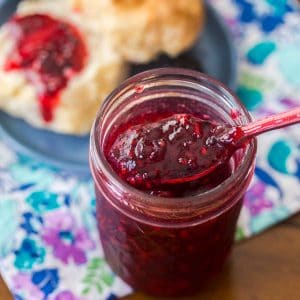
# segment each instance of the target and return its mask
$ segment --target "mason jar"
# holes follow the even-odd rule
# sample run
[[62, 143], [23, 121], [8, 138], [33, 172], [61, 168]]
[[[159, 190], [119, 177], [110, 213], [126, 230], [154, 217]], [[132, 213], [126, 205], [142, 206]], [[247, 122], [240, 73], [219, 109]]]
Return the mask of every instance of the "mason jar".
[[244, 146], [237, 150], [226, 164], [221, 164], [212, 174], [189, 186], [184, 187], [185, 193], [178, 197], [167, 194], [156, 194], [134, 188], [119, 177], [107, 161], [105, 154], [106, 146], [112, 143], [118, 129], [137, 117], [142, 123], [144, 114], [183, 113], [197, 115], [214, 120], [215, 122], [236, 125], [247, 125], [251, 120], [251, 116], [234, 94], [220, 82], [202, 73], [183, 69], [163, 68], [145, 72], [128, 79], [109, 95], [99, 111], [91, 133], [90, 148], [90, 166], [94, 181], [97, 203], [97, 220], [100, 237], [106, 260], [114, 272], [135, 289], [156, 296], [181, 296], [195, 293], [220, 272], [233, 245], [236, 225], [245, 193], [253, 175], [256, 151], [256, 139], [249, 140]]

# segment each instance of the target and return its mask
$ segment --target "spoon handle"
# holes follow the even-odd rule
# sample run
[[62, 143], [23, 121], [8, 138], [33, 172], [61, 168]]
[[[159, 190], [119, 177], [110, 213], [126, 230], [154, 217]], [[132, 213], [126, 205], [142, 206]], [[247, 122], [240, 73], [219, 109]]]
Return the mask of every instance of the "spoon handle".
[[283, 127], [294, 124], [299, 123], [300, 123], [300, 106], [289, 111], [270, 116], [257, 121], [255, 121], [249, 124], [242, 127], [243, 133], [244, 133], [244, 137], [250, 137], [258, 135], [262, 133]]

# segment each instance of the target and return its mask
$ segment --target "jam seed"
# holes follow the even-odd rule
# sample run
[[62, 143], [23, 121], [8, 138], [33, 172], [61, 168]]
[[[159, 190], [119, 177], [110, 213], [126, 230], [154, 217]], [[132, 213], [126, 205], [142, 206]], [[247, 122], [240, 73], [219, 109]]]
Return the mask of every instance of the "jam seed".
[[198, 139], [200, 137], [201, 131], [200, 124], [199, 123], [195, 123], [194, 128], [194, 133]]
[[187, 159], [186, 159], [182, 157], [181, 157], [179, 158], [178, 159], [178, 163], [183, 165], [187, 165], [188, 163]]
[[130, 177], [128, 177], [127, 180], [130, 185], [135, 186], [136, 182], [135, 178], [132, 176]]
[[202, 155], [206, 155], [207, 153], [207, 149], [203, 146], [202, 148], [201, 146], [200, 152]]

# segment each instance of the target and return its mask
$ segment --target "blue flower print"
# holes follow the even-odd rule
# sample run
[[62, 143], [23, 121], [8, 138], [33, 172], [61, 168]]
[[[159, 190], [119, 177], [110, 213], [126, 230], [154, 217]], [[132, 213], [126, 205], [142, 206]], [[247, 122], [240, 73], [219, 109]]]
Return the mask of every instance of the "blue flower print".
[[110, 294], [106, 300], [117, 300], [117, 298], [114, 294]]
[[39, 213], [43, 213], [49, 211], [55, 210], [56, 209], [60, 206], [58, 202], [58, 195], [47, 191], [36, 191], [38, 192], [34, 192], [27, 197], [26, 202], [33, 207], [35, 211]]
[[17, 183], [21, 184], [25, 184], [30, 183], [42, 188], [49, 186], [54, 179], [54, 174], [49, 168], [43, 167], [39, 164], [33, 162], [33, 160], [26, 157], [22, 155], [18, 155], [19, 160], [9, 166], [9, 170], [13, 178]]
[[[42, 269], [31, 274], [22, 272], [21, 272], [12, 277], [12, 289], [15, 294], [15, 300], [44, 300], [49, 299], [49, 295], [53, 293], [57, 289], [60, 280], [58, 272], [58, 269]], [[67, 300], [67, 298], [65, 299], [62, 298], [62, 300]]]
[[255, 20], [256, 19], [256, 15], [255, 13], [253, 4], [247, 1], [243, 0], [235, 0], [235, 1], [240, 9], [241, 10], [239, 18], [241, 22], [248, 23], [249, 23]]
[[90, 201], [88, 207], [87, 205], [86, 209], [82, 210], [81, 214], [84, 226], [89, 232], [93, 232], [95, 227], [96, 227], [96, 199], [93, 197]]
[[278, 26], [283, 24], [284, 22], [282, 17], [280, 16], [279, 16], [266, 15], [261, 18], [261, 26], [262, 30], [266, 32], [267, 33], [272, 31], [276, 29]]
[[278, 195], [280, 201], [283, 197], [283, 192], [280, 186], [276, 180], [272, 177], [272, 175], [258, 166], [256, 166], [255, 170], [255, 174], [258, 179], [267, 186], [270, 187], [274, 188]]
[[237, 93], [239, 97], [243, 103], [247, 108], [247, 109], [252, 111], [260, 107], [263, 103], [263, 96], [261, 91], [257, 89], [252, 89], [242, 85], [238, 87]]
[[27, 212], [23, 214], [23, 223], [21, 224], [21, 228], [23, 228], [27, 234], [27, 235], [34, 234], [38, 234], [42, 224], [43, 224], [43, 220], [40, 216], [36, 216], [34, 215], [30, 212]]
[[264, 41], [255, 45], [248, 51], [247, 56], [248, 60], [253, 64], [258, 65], [262, 65], [270, 55], [272, 53], [276, 50], [276, 45], [274, 42], [270, 41]]
[[0, 258], [5, 256], [12, 250], [14, 241], [15, 240], [11, 237], [14, 237], [18, 227], [17, 209], [17, 205], [16, 202], [11, 199], [1, 199], [0, 204], [0, 233], [1, 231], [0, 238]]
[[294, 175], [297, 176], [298, 170], [298, 160], [300, 160], [300, 153], [296, 144], [291, 140], [286, 140], [282, 139], [275, 142], [269, 151], [268, 156], [268, 161], [270, 166], [277, 171], [284, 174]]
[[36, 272], [34, 272], [32, 276], [32, 283], [37, 286], [38, 286], [40, 290], [44, 293], [45, 297], [45, 299], [57, 288], [59, 281], [58, 269], [47, 269]]
[[239, 17], [240, 22], [244, 23], [248, 23], [257, 22], [263, 32], [268, 33], [273, 31], [284, 23], [284, 18], [286, 14], [292, 12], [293, 10], [292, 6], [289, 5], [286, 0], [265, 0], [265, 4], [267, 8], [265, 11], [258, 11], [257, 6], [264, 7], [261, 4], [264, 0], [259, 0], [259, 4], [256, 4], [255, 1], [245, 0], [234, 0], [234, 1], [239, 9], [240, 10]]
[[16, 255], [14, 264], [17, 269], [22, 270], [31, 270], [34, 265], [43, 263], [44, 261], [45, 255], [46, 253], [44, 248], [37, 245], [36, 241], [33, 240], [28, 238], [25, 238], [22, 243], [19, 249], [15, 251], [15, 255]]

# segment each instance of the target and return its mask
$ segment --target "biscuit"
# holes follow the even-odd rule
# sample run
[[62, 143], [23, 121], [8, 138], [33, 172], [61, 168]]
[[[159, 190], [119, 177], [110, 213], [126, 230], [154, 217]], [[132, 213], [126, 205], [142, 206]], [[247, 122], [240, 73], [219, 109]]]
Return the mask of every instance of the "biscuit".
[[109, 36], [116, 50], [120, 52], [124, 59], [136, 63], [147, 63], [161, 53], [165, 53], [173, 57], [190, 47], [194, 43], [200, 32], [203, 26], [204, 20], [204, 6], [201, 0], [73, 0], [81, 9], [98, 20], [102, 30]]
[[53, 118], [49, 121], [45, 121], [41, 113], [39, 101], [37, 93], [37, 87], [27, 78], [22, 70], [5, 71], [4, 67], [8, 57], [12, 55], [16, 42], [11, 33], [9, 23], [3, 26], [0, 30], [0, 108], [10, 114], [23, 119], [36, 127], [48, 129], [62, 133], [69, 134], [84, 134], [88, 133], [101, 103], [106, 96], [113, 90], [126, 75], [126, 66], [120, 55], [114, 50], [109, 41], [99, 30], [97, 19], [90, 19], [73, 9], [73, 0], [53, 0], [33, 1], [22, 1], [18, 8], [16, 15], [21, 17], [36, 14], [43, 14], [49, 16], [58, 20], [62, 20], [75, 26], [81, 34], [86, 45], [87, 53], [87, 57], [83, 69], [69, 80], [66, 87], [60, 92], [58, 103], [53, 113]]

